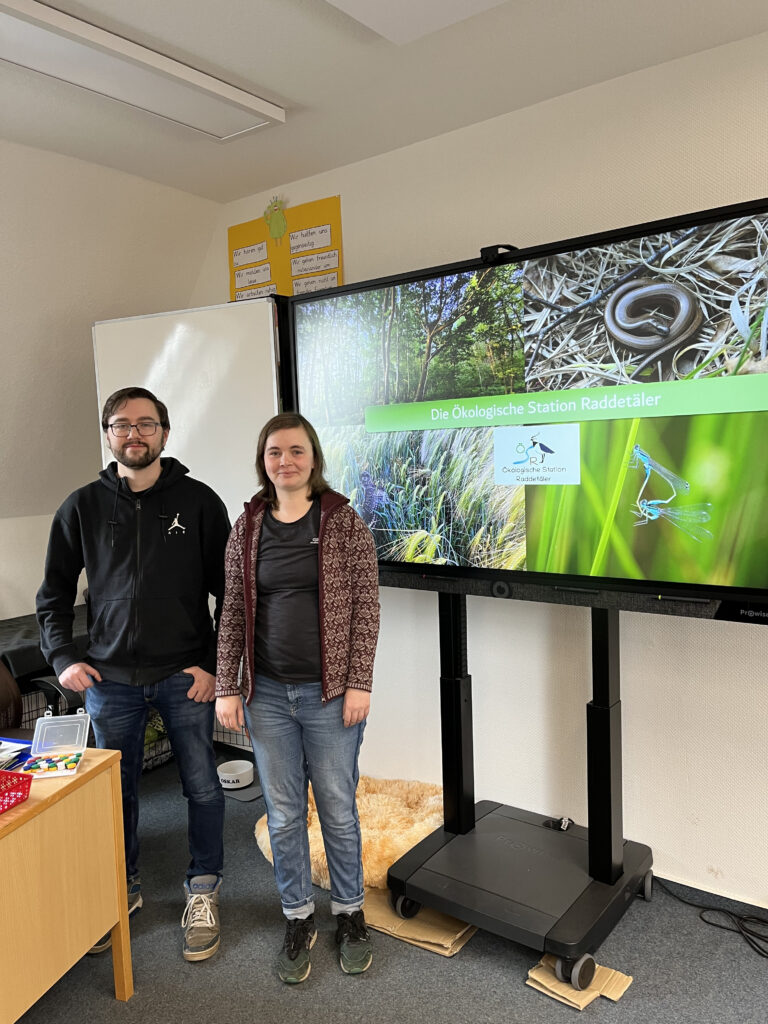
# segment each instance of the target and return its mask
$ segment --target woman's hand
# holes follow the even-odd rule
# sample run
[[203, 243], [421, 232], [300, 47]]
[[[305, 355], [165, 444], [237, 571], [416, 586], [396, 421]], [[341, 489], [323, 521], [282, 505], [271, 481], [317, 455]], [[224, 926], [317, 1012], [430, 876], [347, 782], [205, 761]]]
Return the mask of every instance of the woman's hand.
[[216, 699], [215, 711], [217, 719], [222, 727], [234, 731], [239, 731], [243, 729], [244, 725], [244, 716], [242, 698], [239, 696], [223, 696]]
[[343, 701], [343, 723], [346, 728], [357, 724], [365, 720], [369, 714], [370, 706], [370, 692], [364, 690], [348, 688], [346, 689]]

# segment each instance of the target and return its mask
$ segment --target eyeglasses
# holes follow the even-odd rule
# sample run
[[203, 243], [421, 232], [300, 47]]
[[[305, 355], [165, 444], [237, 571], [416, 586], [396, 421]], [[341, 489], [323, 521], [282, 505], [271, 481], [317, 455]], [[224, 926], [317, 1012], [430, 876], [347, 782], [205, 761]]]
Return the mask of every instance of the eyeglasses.
[[135, 428], [140, 436], [145, 437], [153, 436], [161, 424], [156, 421], [149, 421], [147, 420], [132, 424], [124, 422], [109, 424], [109, 429], [115, 437], [121, 438], [125, 438], [130, 436], [131, 431]]

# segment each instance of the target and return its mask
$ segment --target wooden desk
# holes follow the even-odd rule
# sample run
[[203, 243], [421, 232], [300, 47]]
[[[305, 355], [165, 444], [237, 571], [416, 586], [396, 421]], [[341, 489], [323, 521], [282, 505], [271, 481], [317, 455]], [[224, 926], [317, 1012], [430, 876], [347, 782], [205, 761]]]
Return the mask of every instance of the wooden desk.
[[88, 749], [75, 776], [53, 780], [33, 780], [29, 799], [0, 816], [0, 1024], [12, 1024], [90, 949], [101, 936], [111, 930], [115, 993], [117, 999], [127, 1001], [133, 993], [123, 834], [119, 752]]

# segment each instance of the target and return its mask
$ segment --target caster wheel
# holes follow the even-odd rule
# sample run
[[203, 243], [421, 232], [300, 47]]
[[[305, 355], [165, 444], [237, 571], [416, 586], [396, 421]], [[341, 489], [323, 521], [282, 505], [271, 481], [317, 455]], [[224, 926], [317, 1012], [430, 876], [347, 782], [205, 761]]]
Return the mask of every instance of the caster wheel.
[[652, 870], [648, 870], [643, 879], [642, 895], [645, 901], [650, 902], [652, 898], [653, 888], [653, 874]]
[[393, 898], [392, 903], [394, 911], [400, 918], [407, 919], [415, 917], [421, 909], [421, 904], [414, 900], [402, 895]]
[[570, 982], [573, 988], [578, 991], [582, 991], [588, 988], [593, 979], [595, 974], [596, 964], [593, 956], [587, 953], [574, 962], [571, 968], [570, 975]]
[[558, 957], [555, 962], [555, 966], [554, 970], [557, 980], [564, 983], [568, 982], [569, 978], [566, 974], [565, 969], [564, 961]]

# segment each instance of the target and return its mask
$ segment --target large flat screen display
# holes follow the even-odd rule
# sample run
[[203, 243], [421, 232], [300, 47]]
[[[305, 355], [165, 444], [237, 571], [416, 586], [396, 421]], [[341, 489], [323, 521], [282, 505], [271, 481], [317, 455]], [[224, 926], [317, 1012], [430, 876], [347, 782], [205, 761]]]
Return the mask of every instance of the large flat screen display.
[[515, 253], [505, 262], [456, 265], [291, 300], [299, 408], [316, 426], [324, 448], [330, 483], [345, 493], [373, 532], [381, 564], [442, 576], [480, 574], [498, 578], [574, 583], [664, 593], [742, 594], [765, 600], [768, 586], [768, 200]]

